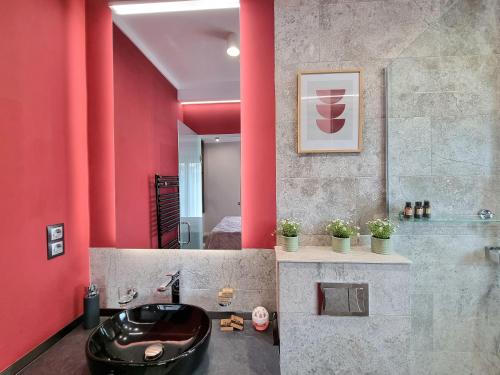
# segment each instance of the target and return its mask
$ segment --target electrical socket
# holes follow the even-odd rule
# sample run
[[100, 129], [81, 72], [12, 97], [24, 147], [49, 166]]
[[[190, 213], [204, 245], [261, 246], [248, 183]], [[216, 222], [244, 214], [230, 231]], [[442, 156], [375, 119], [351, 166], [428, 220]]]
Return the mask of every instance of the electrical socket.
[[50, 259], [64, 254], [64, 224], [59, 224], [47, 225], [47, 258]]
[[48, 233], [48, 240], [51, 241], [62, 239], [64, 235], [64, 225], [62, 224], [59, 224], [55, 225], [51, 225], [47, 227]]
[[63, 241], [59, 241], [55, 242], [49, 243], [49, 257], [53, 257], [59, 255], [61, 255], [64, 251], [64, 245]]

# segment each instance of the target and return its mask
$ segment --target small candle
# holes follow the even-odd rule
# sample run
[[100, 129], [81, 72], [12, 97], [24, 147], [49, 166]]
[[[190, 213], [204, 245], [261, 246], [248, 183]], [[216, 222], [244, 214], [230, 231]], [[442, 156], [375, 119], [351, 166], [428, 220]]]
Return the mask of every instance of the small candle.
[[263, 307], [262, 306], [258, 306], [253, 310], [252, 315], [252, 324], [254, 328], [258, 331], [266, 331], [269, 325], [269, 314], [267, 310]]

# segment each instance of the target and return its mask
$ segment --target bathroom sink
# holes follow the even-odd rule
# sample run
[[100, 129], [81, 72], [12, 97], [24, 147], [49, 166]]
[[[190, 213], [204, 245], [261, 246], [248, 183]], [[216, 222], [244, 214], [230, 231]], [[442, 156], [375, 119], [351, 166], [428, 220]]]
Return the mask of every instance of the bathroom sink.
[[211, 321], [205, 310], [195, 306], [182, 304], [150, 304], [119, 312], [99, 325], [90, 335], [87, 341], [86, 350], [87, 363], [92, 374], [112, 374], [116, 375], [127, 374], [191, 374], [197, 367], [204, 355], [209, 343], [211, 331]]

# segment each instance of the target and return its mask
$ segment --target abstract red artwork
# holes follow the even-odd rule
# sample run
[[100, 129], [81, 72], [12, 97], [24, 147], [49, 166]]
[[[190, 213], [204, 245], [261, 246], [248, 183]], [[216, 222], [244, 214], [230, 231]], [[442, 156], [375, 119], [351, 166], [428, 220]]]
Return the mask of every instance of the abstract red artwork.
[[345, 124], [345, 118], [339, 118], [345, 110], [345, 104], [338, 103], [343, 99], [346, 91], [345, 89], [333, 89], [329, 90], [315, 90], [320, 104], [316, 104], [316, 109], [320, 116], [316, 121], [317, 126], [325, 133], [335, 133], [342, 129]]
[[361, 152], [363, 117], [362, 86], [362, 69], [344, 69], [338, 71], [316, 72], [304, 72], [298, 74], [298, 108], [297, 125], [298, 137], [297, 152], [302, 153], [349, 152]]

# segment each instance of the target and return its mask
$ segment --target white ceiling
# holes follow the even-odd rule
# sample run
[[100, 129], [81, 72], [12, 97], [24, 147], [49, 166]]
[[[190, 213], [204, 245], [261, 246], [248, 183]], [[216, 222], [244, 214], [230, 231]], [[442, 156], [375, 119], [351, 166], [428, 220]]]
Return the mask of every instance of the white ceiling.
[[112, 15], [115, 23], [178, 90], [178, 96], [181, 101], [239, 99], [239, 58], [229, 57], [226, 53], [226, 36], [231, 32], [239, 33], [239, 9], [222, 9], [216, 10], [134, 15]]

